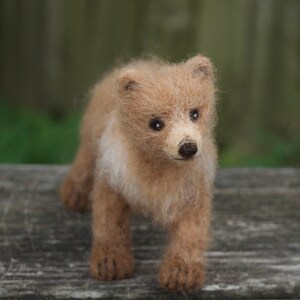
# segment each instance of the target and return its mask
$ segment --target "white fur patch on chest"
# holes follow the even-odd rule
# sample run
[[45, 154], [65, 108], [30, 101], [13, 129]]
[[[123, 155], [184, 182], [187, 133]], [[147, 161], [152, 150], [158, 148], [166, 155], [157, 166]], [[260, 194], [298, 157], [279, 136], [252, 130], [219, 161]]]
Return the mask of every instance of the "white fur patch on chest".
[[123, 137], [118, 133], [115, 118], [112, 117], [109, 122], [100, 140], [99, 150], [100, 152], [100, 158], [98, 162], [98, 170], [101, 175], [105, 176], [111, 186], [115, 191], [120, 193], [127, 198], [136, 198], [139, 194], [138, 186], [133, 175], [130, 171], [130, 168], [128, 156], [129, 155], [127, 147]]

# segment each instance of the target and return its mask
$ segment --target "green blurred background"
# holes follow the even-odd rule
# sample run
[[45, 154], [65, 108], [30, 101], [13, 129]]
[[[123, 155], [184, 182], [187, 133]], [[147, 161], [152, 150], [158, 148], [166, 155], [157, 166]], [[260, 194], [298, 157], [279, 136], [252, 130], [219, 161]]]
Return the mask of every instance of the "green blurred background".
[[217, 68], [220, 92], [219, 119], [217, 130], [221, 166], [300, 166], [300, 0], [110, 0], [0, 0], [0, 163], [71, 163], [78, 141], [78, 128], [88, 89], [108, 69], [131, 58], [150, 53], [174, 61], [179, 61], [199, 52], [211, 57]]

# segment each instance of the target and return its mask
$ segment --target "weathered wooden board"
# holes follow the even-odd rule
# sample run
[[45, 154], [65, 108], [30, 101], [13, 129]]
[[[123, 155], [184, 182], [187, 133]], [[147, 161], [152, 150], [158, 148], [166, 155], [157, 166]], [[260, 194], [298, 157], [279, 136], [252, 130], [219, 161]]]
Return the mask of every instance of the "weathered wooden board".
[[67, 167], [45, 166], [0, 166], [0, 299], [77, 299], [81, 298], [122, 299], [179, 299], [185, 297], [189, 299], [230, 299], [234, 298], [253, 299], [262, 298], [267, 299], [300, 298], [300, 169], [231, 169], [221, 170], [218, 174], [213, 223], [214, 242], [207, 256], [209, 264], [207, 282], [204, 290], [194, 295], [171, 294], [158, 287], [156, 277], [164, 245], [165, 233], [151, 225], [149, 220], [135, 219], [132, 223], [136, 261], [136, 275], [131, 279], [108, 283], [99, 282], [89, 278], [88, 267], [88, 257], [91, 238], [90, 217], [66, 211], [62, 207], [56, 192]]

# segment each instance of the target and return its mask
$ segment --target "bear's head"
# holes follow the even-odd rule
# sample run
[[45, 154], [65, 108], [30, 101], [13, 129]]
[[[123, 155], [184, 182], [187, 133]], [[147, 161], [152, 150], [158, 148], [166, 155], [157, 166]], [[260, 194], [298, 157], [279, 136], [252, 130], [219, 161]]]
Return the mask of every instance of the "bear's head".
[[213, 66], [208, 58], [199, 55], [179, 64], [168, 64], [160, 62], [142, 62], [128, 66], [121, 70], [118, 76], [117, 83], [118, 111], [121, 122], [121, 127], [135, 147], [149, 157], [180, 161], [184, 161], [201, 156], [206, 139], [210, 137], [215, 123], [215, 88]]

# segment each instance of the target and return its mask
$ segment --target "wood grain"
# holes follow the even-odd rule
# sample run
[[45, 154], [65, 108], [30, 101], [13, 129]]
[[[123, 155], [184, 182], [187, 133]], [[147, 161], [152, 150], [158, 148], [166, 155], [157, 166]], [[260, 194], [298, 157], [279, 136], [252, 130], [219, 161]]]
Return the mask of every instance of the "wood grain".
[[207, 282], [203, 291], [193, 295], [171, 294], [159, 288], [156, 277], [166, 238], [165, 233], [151, 224], [149, 220], [134, 217], [132, 224], [136, 262], [136, 270], [134, 278], [110, 283], [97, 282], [89, 277], [87, 263], [91, 239], [90, 216], [72, 213], [63, 209], [58, 198], [57, 190], [67, 168], [55, 166], [9, 166], [1, 165], [0, 170], [0, 299], [162, 299], [234, 299], [264, 299], [299, 298], [300, 290], [300, 169], [225, 169], [220, 171], [216, 183], [216, 193], [214, 203], [213, 233], [214, 239], [207, 257], [209, 265]]

